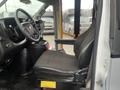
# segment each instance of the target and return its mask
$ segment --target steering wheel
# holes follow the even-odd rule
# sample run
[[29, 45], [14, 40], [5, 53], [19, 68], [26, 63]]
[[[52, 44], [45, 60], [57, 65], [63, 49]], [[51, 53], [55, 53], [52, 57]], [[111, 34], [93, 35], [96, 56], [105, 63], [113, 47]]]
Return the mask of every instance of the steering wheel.
[[[26, 38], [33, 42], [38, 42], [40, 40], [40, 36], [39, 31], [36, 27], [36, 25], [33, 19], [27, 12], [22, 9], [17, 9], [15, 15], [15, 20], [17, 24], [20, 29], [20, 30], [23, 34], [23, 36], [24, 34]], [[19, 12], [22, 12], [22, 16], [23, 15], [27, 16], [27, 22], [26, 20], [21, 22], [19, 16]]]

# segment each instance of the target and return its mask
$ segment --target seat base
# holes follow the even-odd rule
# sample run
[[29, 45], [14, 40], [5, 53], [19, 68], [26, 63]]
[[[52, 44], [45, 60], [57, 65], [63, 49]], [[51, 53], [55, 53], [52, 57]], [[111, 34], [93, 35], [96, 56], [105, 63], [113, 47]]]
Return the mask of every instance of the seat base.
[[45, 51], [40, 57], [37, 61], [34, 67], [34, 70], [36, 75], [38, 79], [53, 80], [58, 81], [56, 80], [67, 81], [72, 81], [74, 76], [74, 73], [78, 71], [79, 69], [78, 64], [77, 66], [77, 61], [75, 57], [64, 53], [63, 52], [55, 51], [51, 51], [47, 50], [49, 51]]

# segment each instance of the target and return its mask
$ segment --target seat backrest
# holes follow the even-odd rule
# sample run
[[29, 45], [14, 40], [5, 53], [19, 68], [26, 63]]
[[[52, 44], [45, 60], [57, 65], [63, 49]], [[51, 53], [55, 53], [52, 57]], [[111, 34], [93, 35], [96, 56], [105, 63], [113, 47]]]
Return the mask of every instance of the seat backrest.
[[84, 33], [77, 38], [74, 45], [74, 50], [76, 58], [77, 58], [80, 69], [83, 68], [87, 67], [89, 65], [92, 51], [93, 44], [94, 42], [95, 28], [94, 26], [96, 25], [92, 24], [90, 28]]

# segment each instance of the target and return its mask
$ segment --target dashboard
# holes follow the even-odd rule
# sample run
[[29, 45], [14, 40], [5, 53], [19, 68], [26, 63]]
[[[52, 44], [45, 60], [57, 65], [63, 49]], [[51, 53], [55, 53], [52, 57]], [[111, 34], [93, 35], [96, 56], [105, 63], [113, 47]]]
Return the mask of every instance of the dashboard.
[[[14, 17], [8, 17], [10, 18], [6, 18], [0, 19], [0, 65], [3, 60], [3, 62], [8, 61], [6, 62], [11, 61], [12, 56], [13, 57], [18, 53], [25, 47], [26, 47], [26, 45], [30, 44], [28, 43], [27, 42], [27, 41], [25, 37], [17, 25], [17, 24]], [[36, 25], [36, 28], [39, 30], [43, 29], [42, 28], [41, 23], [42, 25], [42, 21], [38, 20], [39, 21], [35, 21]], [[24, 19], [20, 18], [20, 22], [24, 22]]]

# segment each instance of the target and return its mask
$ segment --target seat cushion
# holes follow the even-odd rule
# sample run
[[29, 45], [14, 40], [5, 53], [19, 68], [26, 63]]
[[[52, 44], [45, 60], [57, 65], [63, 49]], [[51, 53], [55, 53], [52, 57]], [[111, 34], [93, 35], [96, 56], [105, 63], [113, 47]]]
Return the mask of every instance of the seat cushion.
[[66, 77], [71, 76], [73, 76], [75, 72], [79, 70], [79, 65], [78, 67], [77, 61], [75, 57], [75, 56], [68, 55], [62, 52], [56, 51], [48, 51], [50, 50], [46, 51], [42, 54], [36, 63], [34, 67], [35, 73], [38, 75], [36, 76], [42, 77], [40, 76], [47, 77], [53, 77], [54, 79], [54, 76], [59, 76], [57, 77], [61, 76], [65, 76], [63, 77], [68, 76]]

